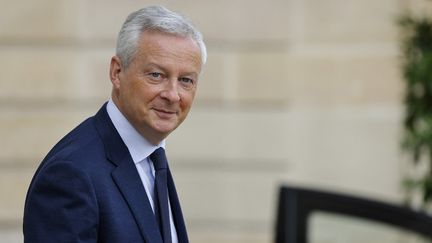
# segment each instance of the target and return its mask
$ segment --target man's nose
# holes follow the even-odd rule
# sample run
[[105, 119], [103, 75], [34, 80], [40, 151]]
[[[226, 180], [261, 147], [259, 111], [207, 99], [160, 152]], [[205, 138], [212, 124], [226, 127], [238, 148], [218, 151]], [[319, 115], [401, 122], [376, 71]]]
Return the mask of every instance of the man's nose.
[[178, 83], [177, 79], [171, 79], [167, 82], [165, 83], [163, 91], [161, 93], [161, 97], [166, 99], [170, 101], [171, 102], [176, 102], [180, 100], [180, 97], [178, 87]]

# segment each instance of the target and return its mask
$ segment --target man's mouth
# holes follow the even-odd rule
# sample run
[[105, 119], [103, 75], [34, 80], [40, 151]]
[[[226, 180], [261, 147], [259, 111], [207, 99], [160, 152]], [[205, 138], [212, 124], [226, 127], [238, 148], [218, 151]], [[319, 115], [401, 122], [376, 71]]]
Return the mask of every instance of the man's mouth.
[[177, 114], [177, 112], [172, 110], [167, 109], [153, 108], [153, 109], [160, 118], [170, 118], [175, 115]]

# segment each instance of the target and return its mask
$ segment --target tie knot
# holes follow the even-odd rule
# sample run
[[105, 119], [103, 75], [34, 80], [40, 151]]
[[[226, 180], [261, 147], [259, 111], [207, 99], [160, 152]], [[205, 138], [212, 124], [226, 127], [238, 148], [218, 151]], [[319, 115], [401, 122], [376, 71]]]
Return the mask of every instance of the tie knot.
[[154, 164], [155, 170], [166, 169], [167, 169], [167, 160], [164, 149], [161, 147], [157, 149], [150, 155], [150, 158]]

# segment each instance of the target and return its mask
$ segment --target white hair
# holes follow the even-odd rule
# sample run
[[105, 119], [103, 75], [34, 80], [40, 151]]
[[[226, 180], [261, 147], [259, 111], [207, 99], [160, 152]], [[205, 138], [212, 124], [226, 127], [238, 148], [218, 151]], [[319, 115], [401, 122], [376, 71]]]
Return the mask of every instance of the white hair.
[[143, 8], [132, 13], [128, 16], [121, 29], [118, 35], [116, 50], [116, 54], [120, 59], [124, 68], [127, 68], [131, 62], [137, 51], [138, 42], [141, 35], [144, 32], [148, 30], [154, 30], [169, 34], [190, 38], [196, 42], [200, 48], [202, 65], [205, 64], [207, 57], [206, 47], [201, 33], [193, 26], [189, 20], [177, 13], [173, 12], [162, 6], [148, 6], [150, 7]]

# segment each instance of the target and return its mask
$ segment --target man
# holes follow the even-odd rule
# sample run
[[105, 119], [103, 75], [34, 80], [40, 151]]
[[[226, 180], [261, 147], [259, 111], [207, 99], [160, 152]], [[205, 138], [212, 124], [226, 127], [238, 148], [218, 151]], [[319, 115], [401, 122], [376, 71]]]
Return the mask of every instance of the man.
[[199, 76], [206, 59], [206, 49], [200, 33], [183, 17], [162, 7], [152, 6], [133, 12], [126, 20], [119, 33], [116, 54], [111, 60], [110, 69], [110, 77], [112, 84], [111, 99], [92, 117], [85, 121], [67, 135], [50, 151], [37, 170], [28, 191], [24, 213], [24, 242], [39, 243], [93, 242], [116, 243], [129, 243], [144, 242], [149, 243], [188, 242], [184, 221], [171, 174], [167, 166], [164, 152], [165, 138], [183, 122], [191, 107], [196, 90]]

